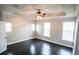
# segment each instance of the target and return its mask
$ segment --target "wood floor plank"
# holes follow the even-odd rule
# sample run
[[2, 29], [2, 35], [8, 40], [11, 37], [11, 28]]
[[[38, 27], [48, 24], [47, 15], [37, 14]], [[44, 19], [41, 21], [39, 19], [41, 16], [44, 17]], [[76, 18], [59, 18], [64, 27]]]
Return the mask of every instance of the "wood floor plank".
[[1, 55], [72, 55], [72, 48], [70, 48], [63, 46], [52, 43], [38, 39], [31, 39], [33, 40], [29, 40], [18, 43], [10, 45], [8, 45], [7, 49], [8, 47], [7, 51], [4, 52], [0, 54]]

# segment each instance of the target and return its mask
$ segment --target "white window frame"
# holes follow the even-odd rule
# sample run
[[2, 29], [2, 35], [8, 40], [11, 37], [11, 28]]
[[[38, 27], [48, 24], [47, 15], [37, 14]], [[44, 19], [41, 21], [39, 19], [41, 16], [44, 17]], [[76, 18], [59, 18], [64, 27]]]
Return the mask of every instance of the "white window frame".
[[[74, 26], [75, 26], [75, 22], [74, 21], [69, 21], [69, 22], [68, 21], [63, 22], [63, 26], [68, 27], [68, 28], [63, 28], [63, 32], [62, 32], [62, 40], [69, 41], [69, 42], [73, 42], [74, 40], [73, 39], [74, 39], [74, 29], [75, 27]], [[73, 26], [73, 28], [70, 27], [68, 27], [68, 25], [71, 22]], [[72, 39], [72, 40], [69, 40], [69, 38], [68, 35], [73, 37], [72, 38], [70, 37], [70, 39]], [[69, 32], [72, 31], [71, 35]], [[67, 34], [67, 31], [69, 34]], [[67, 25], [66, 23], [68, 23]], [[71, 26], [71, 24], [69, 26]], [[67, 37], [64, 37], [67, 36]], [[70, 28], [70, 29], [69, 29]], [[68, 29], [69, 29], [69, 30]], [[68, 31], [69, 31], [69, 32]], [[70, 34], [70, 35], [69, 34]]]
[[5, 31], [7, 32], [11, 32], [12, 30], [12, 24], [10, 22], [6, 22], [5, 25]]
[[[51, 29], [51, 23], [50, 22], [44, 22], [44, 24], [43, 24], [43, 36], [50, 37], [50, 33], [51, 31], [50, 30]], [[47, 31], [45, 31], [46, 29]], [[48, 28], [45, 27], [48, 27]], [[47, 24], [49, 24], [47, 25]], [[50, 28], [48, 29], [48, 28]], [[47, 32], [48, 31], [48, 32]]]

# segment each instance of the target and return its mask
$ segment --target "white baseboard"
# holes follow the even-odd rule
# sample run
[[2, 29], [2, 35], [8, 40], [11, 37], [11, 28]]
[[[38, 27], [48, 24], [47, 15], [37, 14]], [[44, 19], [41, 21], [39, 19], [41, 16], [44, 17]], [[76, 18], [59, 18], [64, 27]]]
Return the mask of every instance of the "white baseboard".
[[7, 43], [7, 45], [9, 45], [17, 43], [28, 40], [31, 40], [33, 38], [25, 38], [27, 39], [23, 39], [18, 41]]
[[71, 48], [73, 48], [73, 46], [66, 45], [58, 42], [48, 40], [40, 38], [40, 37], [37, 38], [45, 41], [47, 41], [53, 43], [64, 46]]
[[[45, 41], [46, 41], [57, 44], [61, 45], [72, 48], [74, 47], [67, 45], [57, 42], [44, 39], [43, 39], [39, 37], [37, 38]], [[7, 45], [9, 45], [17, 43], [28, 40], [33, 39], [31, 38], [27, 38], [29, 39], [25, 39], [13, 42], [8, 43]]]

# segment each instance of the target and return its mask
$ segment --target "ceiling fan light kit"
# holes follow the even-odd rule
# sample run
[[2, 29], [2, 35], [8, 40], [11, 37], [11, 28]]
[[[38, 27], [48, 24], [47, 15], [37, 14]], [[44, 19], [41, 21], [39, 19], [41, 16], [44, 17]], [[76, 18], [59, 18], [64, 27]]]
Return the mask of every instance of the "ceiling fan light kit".
[[39, 9], [38, 8], [36, 13], [37, 15], [36, 19], [42, 19], [42, 17], [43, 17], [47, 14], [40, 11], [42, 10]]

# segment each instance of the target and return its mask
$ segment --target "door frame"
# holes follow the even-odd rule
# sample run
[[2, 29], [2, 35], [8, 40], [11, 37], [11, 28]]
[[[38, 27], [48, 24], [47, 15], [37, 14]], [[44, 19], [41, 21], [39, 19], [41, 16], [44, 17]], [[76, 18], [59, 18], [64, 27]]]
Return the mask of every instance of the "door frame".
[[76, 49], [77, 37], [78, 32], [77, 34], [78, 29], [79, 19], [77, 20], [76, 21], [75, 32], [74, 38], [74, 42], [73, 51], [73, 55], [75, 55]]

